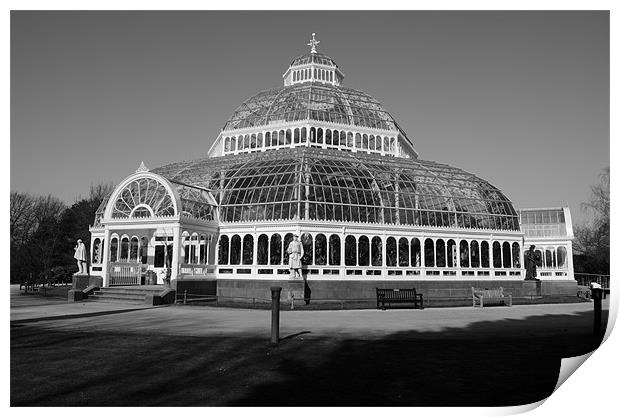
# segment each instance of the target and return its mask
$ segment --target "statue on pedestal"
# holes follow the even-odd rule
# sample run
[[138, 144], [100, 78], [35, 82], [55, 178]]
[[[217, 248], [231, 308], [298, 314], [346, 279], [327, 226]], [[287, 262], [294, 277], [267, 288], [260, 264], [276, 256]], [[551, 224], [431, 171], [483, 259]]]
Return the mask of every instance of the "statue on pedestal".
[[77, 274], [82, 275], [88, 275], [87, 258], [86, 248], [84, 244], [81, 239], [77, 239], [77, 244], [74, 249], [75, 249], [74, 258], [77, 260], [78, 270]]
[[302, 243], [298, 240], [299, 236], [296, 234], [294, 234], [294, 240], [290, 242], [286, 252], [289, 254], [289, 267], [291, 271], [291, 277], [295, 279], [298, 275], [300, 279], [303, 278], [300, 272], [302, 265], [301, 260], [304, 255], [304, 249]]
[[531, 245], [529, 249], [525, 258], [525, 262], [526, 274], [525, 280], [537, 280], [536, 276], [537, 276], [536, 266], [535, 245]]

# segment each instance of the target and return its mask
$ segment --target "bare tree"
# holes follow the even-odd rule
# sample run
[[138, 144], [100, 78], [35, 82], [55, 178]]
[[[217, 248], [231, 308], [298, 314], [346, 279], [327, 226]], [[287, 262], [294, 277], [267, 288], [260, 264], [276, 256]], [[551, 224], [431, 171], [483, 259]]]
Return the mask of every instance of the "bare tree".
[[574, 246], [575, 252], [584, 258], [584, 264], [585, 272], [609, 274], [610, 260], [610, 168], [606, 167], [599, 176], [599, 183], [595, 185], [591, 186], [591, 196], [589, 201], [582, 204], [582, 209], [592, 215], [591, 219], [583, 224], [575, 227], [575, 237]]
[[11, 192], [10, 197], [10, 234], [11, 244], [15, 246], [20, 246], [25, 245], [36, 228], [36, 225], [34, 221], [35, 198], [26, 193]]

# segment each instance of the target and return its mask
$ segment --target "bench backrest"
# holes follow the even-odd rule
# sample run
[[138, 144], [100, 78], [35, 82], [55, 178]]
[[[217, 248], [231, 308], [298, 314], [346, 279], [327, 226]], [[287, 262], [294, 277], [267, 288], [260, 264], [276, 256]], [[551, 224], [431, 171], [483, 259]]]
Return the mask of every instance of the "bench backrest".
[[408, 289], [392, 289], [376, 288], [378, 297], [379, 295], [388, 299], [410, 299], [416, 297], [416, 288]]
[[472, 288], [472, 295], [477, 296], [481, 296], [485, 298], [500, 298], [504, 297], [503, 287], [499, 287], [498, 289], [477, 289], [473, 287]]

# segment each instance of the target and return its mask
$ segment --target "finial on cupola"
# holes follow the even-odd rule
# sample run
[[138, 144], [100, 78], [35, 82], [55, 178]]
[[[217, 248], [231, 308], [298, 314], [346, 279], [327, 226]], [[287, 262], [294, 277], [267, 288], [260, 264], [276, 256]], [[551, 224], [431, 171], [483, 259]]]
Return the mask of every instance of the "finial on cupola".
[[138, 173], [143, 172], [148, 172], [149, 170], [145, 165], [143, 161], [142, 161], [140, 165], [136, 171], [134, 172]]
[[316, 46], [321, 42], [315, 39], [315, 33], [312, 33], [312, 37], [311, 41], [306, 45], [311, 46], [311, 53], [317, 53], [316, 48]]

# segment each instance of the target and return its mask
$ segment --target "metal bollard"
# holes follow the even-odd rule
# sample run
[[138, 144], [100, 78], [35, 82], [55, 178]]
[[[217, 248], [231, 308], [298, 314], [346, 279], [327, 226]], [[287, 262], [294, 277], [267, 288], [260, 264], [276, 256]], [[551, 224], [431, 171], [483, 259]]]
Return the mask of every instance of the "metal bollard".
[[183, 301], [184, 306], [187, 302], [187, 290], [184, 290]]
[[281, 287], [271, 287], [272, 303], [272, 309], [271, 332], [271, 343], [275, 344], [279, 343], [279, 323], [280, 307], [280, 303]]
[[602, 302], [603, 288], [592, 288], [592, 294], [594, 305], [594, 316], [593, 331], [595, 335], [599, 335], [604, 332], [601, 327], [602, 321]]

